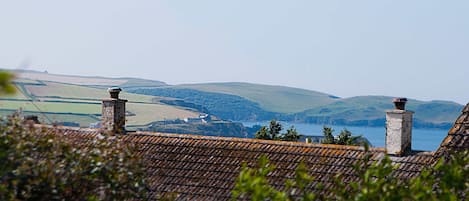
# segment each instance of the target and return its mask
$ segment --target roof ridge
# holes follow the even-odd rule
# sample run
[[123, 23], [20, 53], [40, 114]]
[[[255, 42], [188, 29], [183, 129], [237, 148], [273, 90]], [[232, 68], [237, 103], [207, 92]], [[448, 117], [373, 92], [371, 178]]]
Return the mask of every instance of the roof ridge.
[[464, 113], [469, 113], [469, 103], [467, 104], [466, 105], [462, 111]]
[[69, 130], [80, 131], [97, 132], [101, 132], [101, 129], [91, 128], [76, 127], [70, 126], [57, 125], [39, 124], [35, 124], [34, 127], [39, 128], [48, 128], [52, 129]]
[[[210, 136], [189, 134], [165, 133], [161, 132], [136, 132], [130, 134], [132, 135], [155, 136], [163, 137], [184, 139], [201, 140], [207, 140], [224, 141], [237, 142], [254, 143], [270, 145], [290, 146], [303, 147], [320, 147], [336, 149], [341, 150], [358, 150], [362, 151], [365, 150], [364, 146], [343, 145], [331, 144], [310, 143], [302, 142], [287, 141], [273, 140], [255, 139], [251, 138], [227, 137], [215, 136]], [[370, 147], [368, 151], [384, 151], [384, 148], [378, 147]]]
[[455, 121], [451, 129], [449, 129], [448, 134], [442, 142], [436, 152], [436, 156], [438, 157], [449, 154], [449, 152], [454, 151], [463, 150], [467, 150], [468, 146], [469, 136], [469, 102], [462, 110], [460, 115]]

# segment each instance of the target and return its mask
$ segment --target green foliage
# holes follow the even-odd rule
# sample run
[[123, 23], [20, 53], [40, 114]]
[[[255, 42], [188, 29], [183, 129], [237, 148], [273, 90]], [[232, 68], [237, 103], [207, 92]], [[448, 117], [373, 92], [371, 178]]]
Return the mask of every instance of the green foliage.
[[331, 128], [326, 126], [323, 127], [323, 132], [324, 138], [321, 142], [321, 143], [326, 144], [330, 144], [349, 145], [359, 145], [363, 144], [358, 140], [363, 136], [352, 136], [352, 133], [348, 130], [344, 128], [337, 137], [334, 137], [333, 132], [335, 131]]
[[288, 129], [286, 133], [282, 134], [280, 132], [282, 131], [283, 127], [279, 121], [275, 120], [271, 120], [269, 124], [269, 128], [265, 127], [267, 126], [263, 126], [256, 132], [255, 137], [255, 138], [259, 139], [272, 140], [295, 141], [299, 140], [301, 136], [296, 130], [293, 125]]
[[5, 118], [0, 120], [0, 168], [0, 200], [124, 200], [144, 196], [146, 186], [141, 166], [138, 158], [134, 151], [135, 147], [123, 142], [120, 136], [113, 136], [104, 134], [92, 139], [83, 139], [79, 141], [89, 140], [86, 146], [70, 138], [62, 138], [60, 134], [46, 133], [46, 130], [22, 123], [16, 118]]
[[366, 155], [363, 160], [359, 161], [354, 167], [359, 179], [359, 180], [346, 185], [343, 181], [343, 175], [341, 174], [336, 175], [334, 184], [338, 187], [333, 189], [336, 199], [345, 201], [352, 200], [358, 201], [379, 200], [402, 200], [407, 197], [406, 195], [408, 191], [404, 185], [400, 185], [400, 181], [395, 177], [391, 176], [391, 174], [396, 167], [392, 163], [389, 157], [385, 157], [380, 161], [371, 162], [369, 155]]
[[270, 140], [272, 139], [270, 135], [269, 134], [269, 130], [266, 126], [262, 126], [255, 134], [255, 138], [259, 139]]
[[434, 167], [423, 170], [419, 176], [408, 181], [400, 180], [390, 174], [397, 168], [387, 156], [382, 161], [370, 163], [367, 157], [355, 166], [355, 170], [359, 176], [359, 180], [348, 185], [343, 184], [342, 175], [336, 176], [335, 184], [340, 187], [336, 188], [335, 193], [337, 200], [355, 200], [359, 201], [376, 200], [416, 200], [435, 201], [444, 200], [448, 201], [467, 200], [467, 189], [469, 189], [469, 153], [467, 150], [459, 153], [453, 153], [448, 160], [440, 159]]
[[286, 187], [284, 191], [278, 191], [270, 185], [267, 179], [267, 175], [272, 172], [275, 168], [269, 161], [267, 157], [263, 156], [259, 159], [258, 167], [250, 168], [244, 164], [239, 176], [236, 181], [231, 200], [244, 199], [248, 198], [252, 200], [296, 200], [299, 198], [306, 201], [310, 201], [315, 200], [316, 196], [315, 194], [307, 191], [307, 187], [313, 180], [313, 178], [307, 174], [307, 167], [302, 163], [298, 166], [294, 180], [288, 179], [286, 182]]
[[333, 135], [334, 130], [330, 127], [328, 127], [324, 126], [323, 128], [323, 132], [324, 138], [321, 142], [324, 144], [335, 144], [335, 139]]
[[344, 145], [359, 145], [359, 143], [357, 141], [358, 139], [362, 137], [363, 136], [352, 136], [352, 134], [349, 130], [345, 129], [343, 129], [338, 136], [337, 140], [337, 144]]
[[[272, 187], [269, 183], [267, 176], [276, 168], [264, 157], [262, 157], [257, 168], [249, 168], [244, 166], [236, 182], [233, 192], [233, 199], [244, 199], [249, 198], [253, 200], [333, 200], [345, 201], [352, 200], [358, 201], [379, 200], [408, 200], [437, 201], [441, 200], [445, 201], [468, 200], [469, 178], [469, 151], [466, 150], [458, 153], [453, 153], [448, 159], [442, 159], [435, 165], [423, 170], [420, 175], [415, 178], [408, 180], [401, 180], [393, 176], [392, 173], [398, 166], [393, 165], [391, 160], [387, 155], [380, 161], [371, 161], [369, 153], [365, 154], [364, 158], [354, 165], [355, 173], [358, 177], [358, 180], [348, 183], [344, 183], [344, 175], [339, 174], [334, 177], [334, 187], [330, 186], [331, 193], [330, 197], [326, 197], [312, 193], [307, 187], [314, 179], [307, 174], [307, 167], [301, 163], [298, 167], [295, 175], [295, 180], [287, 180], [285, 184], [285, 190], [281, 191]], [[322, 188], [322, 184], [316, 184], [316, 188]]]
[[436, 193], [437, 199], [432, 200], [465, 200], [469, 199], [468, 195], [469, 183], [469, 151], [465, 149], [465, 151], [450, 155], [447, 159], [443, 158], [439, 160], [434, 169], [430, 171], [429, 175], [430, 179], [420, 179], [421, 184], [426, 182], [432, 184], [433, 182], [436, 187]]
[[11, 94], [15, 93], [16, 90], [14, 85], [12, 84], [13, 78], [14, 80], [14, 75], [10, 73], [4, 71], [0, 71], [0, 95], [5, 94]]
[[275, 120], [271, 120], [269, 124], [269, 134], [271, 138], [271, 139], [276, 140], [280, 138], [280, 133], [283, 128], [283, 127], [279, 122]]
[[291, 126], [287, 131], [282, 137], [282, 140], [287, 141], [297, 141], [299, 140], [301, 136], [294, 127], [295, 126]]

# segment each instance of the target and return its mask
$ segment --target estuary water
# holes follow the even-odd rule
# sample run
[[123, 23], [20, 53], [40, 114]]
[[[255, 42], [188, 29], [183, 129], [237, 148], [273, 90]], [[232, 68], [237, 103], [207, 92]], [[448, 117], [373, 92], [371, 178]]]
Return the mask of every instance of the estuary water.
[[[447, 130], [419, 129], [412, 129], [412, 150], [418, 150], [433, 151], [437, 149], [440, 145], [442, 141], [447, 135], [448, 131]], [[329, 126], [335, 130], [334, 135], [338, 135], [342, 129], [346, 128], [354, 134], [352, 135], [361, 135], [367, 138], [371, 144], [375, 147], [384, 147], [385, 141], [385, 127], [362, 127], [344, 126], [337, 125], [333, 126]], [[311, 136], [322, 136], [323, 125], [313, 124], [291, 123], [281, 122], [285, 130], [291, 126], [294, 126], [300, 134]], [[254, 125], [268, 126], [269, 122], [242, 122], [244, 126], [252, 127]]]

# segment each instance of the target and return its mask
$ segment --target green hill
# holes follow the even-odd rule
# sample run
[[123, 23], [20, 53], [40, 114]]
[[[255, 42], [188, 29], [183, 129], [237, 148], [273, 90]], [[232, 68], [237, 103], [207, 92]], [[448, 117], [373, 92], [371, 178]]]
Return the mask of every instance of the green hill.
[[228, 94], [242, 97], [248, 100], [259, 104], [260, 107], [265, 110], [271, 112], [290, 114], [304, 111], [305, 110], [331, 103], [339, 98], [325, 93], [296, 88], [280, 86], [276, 86], [256, 84], [232, 82], [230, 83], [218, 83], [196, 84], [171, 86], [172, 88], [181, 89], [191, 89], [209, 92]]
[[[18, 89], [17, 93], [13, 95], [0, 97], [0, 115], [7, 115], [21, 108], [24, 114], [38, 115], [43, 123], [62, 123], [66, 125], [77, 125], [85, 127], [100, 120], [101, 110], [101, 100], [108, 97], [108, 93], [105, 88], [110, 86], [135, 87], [161, 86], [163, 82], [130, 78], [110, 78], [78, 76], [59, 75], [29, 71], [14, 72], [17, 77], [15, 84]], [[151, 122], [172, 119], [180, 119], [198, 117], [199, 113], [190, 108], [175, 106], [162, 103], [161, 100], [171, 100], [167, 98], [136, 94], [124, 92], [120, 96], [125, 99], [128, 99], [127, 110], [129, 114], [127, 120], [127, 125], [134, 127], [151, 123]]]
[[177, 106], [191, 107], [198, 111], [211, 114], [226, 120], [242, 121], [255, 120], [263, 120], [275, 118], [277, 113], [266, 111], [261, 108], [258, 103], [246, 99], [242, 97], [229, 94], [208, 92], [184, 88], [160, 87], [158, 88], [146, 88], [130, 90], [130, 92], [155, 96], [175, 98], [177, 100], [169, 100], [171, 101], [162, 100], [161, 102]]
[[[380, 126], [384, 125], [385, 111], [393, 108], [392, 97], [380, 96], [358, 96], [356, 97], [342, 99], [330, 104], [305, 111], [297, 114], [297, 118], [303, 119], [303, 121], [310, 123], [326, 123], [365, 126]], [[406, 109], [410, 110], [415, 112], [414, 117], [415, 126], [425, 128], [446, 128], [450, 126], [458, 116], [463, 106], [454, 102], [444, 101], [422, 101], [411, 99], [409, 99]]]
[[156, 87], [168, 85], [165, 83], [160, 81], [150, 80], [138, 78], [112, 78], [96, 76], [85, 76], [67, 75], [53, 74], [45, 72], [32, 71], [28, 70], [15, 70], [11, 72], [13, 72], [18, 79], [25, 80], [33, 80], [46, 81], [84, 86], [94, 87], [101, 88], [107, 88], [111, 86], [117, 86], [123, 88], [148, 87]]
[[[227, 120], [244, 121], [260, 121], [269, 120], [274, 118], [285, 121], [310, 123], [365, 126], [384, 126], [385, 110], [393, 108], [392, 97], [380, 96], [360, 96], [348, 98], [340, 98], [326, 93], [290, 87], [234, 82], [226, 83], [214, 83], [190, 84], [170, 86], [163, 82], [136, 78], [111, 78], [92, 76], [79, 76], [59, 75], [33, 71], [15, 71], [17, 78], [16, 82], [21, 93], [8, 97], [2, 97], [0, 101], [0, 113], [4, 114], [20, 107], [32, 113], [41, 110], [54, 114], [57, 119], [73, 120], [75, 114], [82, 125], [99, 120], [100, 106], [100, 100], [107, 95], [106, 88], [110, 86], [121, 86], [127, 93], [123, 93], [122, 97], [130, 100], [129, 107], [130, 112], [137, 115], [129, 116], [129, 125], [139, 125], [159, 120], [195, 117], [200, 112], [208, 113]], [[425, 128], [447, 128], [452, 124], [459, 113], [462, 105], [447, 101], [421, 101], [410, 98], [406, 108], [415, 111], [415, 126]], [[32, 106], [31, 101], [37, 103]]]
[[[286, 121], [297, 122], [325, 124], [368, 126], [384, 126], [385, 118], [385, 110], [393, 109], [392, 97], [380, 96], [360, 96], [348, 98], [339, 98], [328, 94], [301, 89], [278, 86], [274, 86], [243, 83], [207, 83], [205, 84], [196, 84], [169, 86], [131, 90], [131, 92], [157, 96], [171, 97], [183, 100], [187, 103], [193, 103], [224, 119], [239, 121], [258, 121], [269, 120], [273, 118]], [[406, 108], [415, 111], [415, 126], [423, 128], [441, 128], [446, 129], [451, 126], [461, 109], [462, 105], [447, 101], [421, 101], [410, 98]]]

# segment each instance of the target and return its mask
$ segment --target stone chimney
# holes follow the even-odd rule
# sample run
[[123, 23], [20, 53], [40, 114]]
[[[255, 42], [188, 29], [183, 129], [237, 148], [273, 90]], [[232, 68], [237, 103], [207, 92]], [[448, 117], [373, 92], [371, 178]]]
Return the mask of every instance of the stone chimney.
[[110, 131], [114, 133], [125, 133], [125, 111], [126, 113], [125, 105], [127, 101], [123, 99], [119, 99], [119, 93], [122, 91], [121, 88], [115, 87], [107, 89], [110, 94], [110, 98], [102, 100], [102, 127], [105, 129]]
[[386, 110], [386, 132], [385, 147], [388, 154], [399, 156], [403, 156], [411, 151], [412, 131], [412, 117], [414, 112], [405, 110], [406, 98], [394, 98], [393, 101], [395, 105], [395, 109], [391, 110]]

